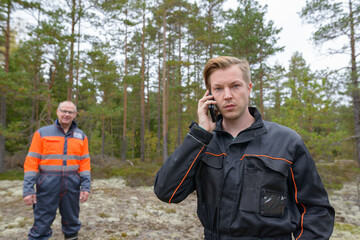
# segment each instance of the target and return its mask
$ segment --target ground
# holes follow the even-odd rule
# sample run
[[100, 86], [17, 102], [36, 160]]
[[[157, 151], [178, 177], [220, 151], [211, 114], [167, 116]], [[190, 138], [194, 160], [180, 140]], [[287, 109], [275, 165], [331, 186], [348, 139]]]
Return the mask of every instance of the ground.
[[[196, 215], [196, 195], [192, 194], [186, 200], [179, 204], [169, 204], [159, 201], [154, 194], [152, 187], [129, 188], [122, 179], [115, 178], [113, 179], [95, 179], [92, 183], [92, 192], [88, 201], [81, 205], [80, 219], [83, 227], [79, 233], [79, 239], [94, 240], [138, 239], [145, 240], [178, 240], [203, 239], [202, 227]], [[32, 207], [24, 205], [22, 198], [22, 181], [14, 181], [2, 180], [0, 184], [0, 238], [5, 240], [26, 239], [27, 233], [33, 222]], [[342, 190], [330, 192], [330, 200], [336, 211], [336, 223], [334, 233], [330, 240], [344, 239], [349, 240], [360, 239], [360, 216], [356, 183], [347, 183]], [[63, 239], [60, 222], [60, 215], [58, 214], [53, 224], [53, 240]]]

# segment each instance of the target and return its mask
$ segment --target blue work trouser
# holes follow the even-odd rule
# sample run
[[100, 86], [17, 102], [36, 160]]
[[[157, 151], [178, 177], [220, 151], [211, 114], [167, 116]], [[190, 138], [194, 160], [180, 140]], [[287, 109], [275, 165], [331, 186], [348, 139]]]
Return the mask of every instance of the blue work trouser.
[[66, 235], [77, 233], [80, 230], [81, 224], [78, 218], [80, 209], [79, 203], [80, 187], [80, 178], [77, 171], [66, 172], [42, 171], [39, 176], [37, 182], [37, 194], [36, 192], [37, 203], [33, 205], [34, 215], [34, 224], [28, 235], [30, 240], [40, 239], [43, 240], [49, 239], [52, 235], [51, 226], [56, 216], [56, 212], [58, 208], [62, 217], [61, 224], [62, 222], [62, 232]]

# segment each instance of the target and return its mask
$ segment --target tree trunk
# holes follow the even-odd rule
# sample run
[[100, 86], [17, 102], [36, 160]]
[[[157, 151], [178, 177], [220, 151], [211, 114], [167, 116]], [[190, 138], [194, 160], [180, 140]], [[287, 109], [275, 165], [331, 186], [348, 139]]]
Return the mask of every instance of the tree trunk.
[[260, 111], [263, 118], [264, 118], [264, 103], [263, 88], [264, 88], [263, 85], [263, 79], [264, 75], [263, 70], [264, 72], [262, 65], [263, 67], [262, 63], [260, 63], [259, 76], [259, 80], [260, 96]]
[[[32, 98], [32, 107], [30, 124], [29, 133], [30, 140], [36, 128], [36, 123], [38, 119], [38, 102], [37, 95], [34, 95]], [[33, 82], [33, 91], [35, 94], [38, 90], [38, 81], [39, 83], [38, 76], [39, 75], [38, 68], [39, 70], [38, 66], [35, 66], [35, 70]]]
[[102, 123], [101, 134], [102, 138], [100, 139], [102, 139], [101, 148], [101, 155], [104, 156], [105, 154], [105, 148], [104, 150], [105, 144], [105, 118], [103, 115], [101, 118]]
[[131, 129], [132, 133], [131, 145], [132, 153], [132, 160], [136, 159], [135, 158], [135, 151], [136, 137], [136, 133], [137, 129], [136, 126], [137, 118], [138, 117], [134, 116], [132, 123]]
[[163, 88], [162, 90], [163, 94], [162, 99], [162, 116], [163, 122], [162, 120], [163, 126], [163, 161], [167, 160], [168, 155], [167, 136], [168, 132], [167, 113], [167, 100], [166, 95], [167, 97], [166, 91], [167, 93], [166, 74], [166, 16], [167, 12], [165, 9], [163, 16], [163, 57], [162, 82]]
[[141, 136], [140, 151], [140, 155], [141, 161], [145, 162], [145, 94], [144, 90], [145, 76], [145, 9], [143, 9], [143, 13], [142, 17], [143, 23], [142, 33], [141, 52], [142, 59], [141, 68], [141, 79], [142, 77], [141, 84]]
[[51, 112], [52, 102], [52, 97], [51, 90], [54, 84], [57, 67], [56, 59], [55, 61], [54, 59], [54, 70], [52, 70], [52, 68], [53, 66], [50, 66], [49, 74], [50, 76], [50, 82], [48, 86], [47, 104], [46, 102], [47, 109], [46, 120], [47, 124], [51, 124], [52, 122]]
[[[79, 12], [78, 27], [78, 36], [77, 56], [76, 73], [76, 86], [75, 101], [75, 105], [77, 105], [79, 92], [79, 76], [80, 58], [80, 43], [81, 25], [81, 21], [80, 14]], [[81, 9], [81, 0], [79, 0], [79, 6]]]
[[211, 59], [213, 56], [213, 47], [212, 40], [213, 42], [212, 35], [212, 23], [213, 25], [212, 16], [212, 8], [211, 3], [208, 10], [208, 33], [209, 49], [209, 58]]
[[147, 96], [146, 109], [146, 127], [149, 132], [150, 130], [150, 73], [149, 69], [150, 63], [150, 59], [151, 57], [149, 52], [148, 50], [147, 59], [147, 66], [146, 83]]
[[71, 12], [72, 24], [71, 29], [70, 46], [70, 50], [69, 69], [69, 76], [68, 85], [67, 100], [72, 101], [72, 97], [73, 79], [73, 69], [74, 51], [74, 43], [75, 27], [76, 23], [75, 16], [76, 4], [76, 0], [72, 0], [72, 8]]
[[[122, 161], [125, 161], [126, 159], [126, 136], [127, 118], [127, 87], [126, 78], [125, 78], [124, 85], [124, 107], [123, 124], [122, 143]], [[128, 73], [128, 69], [127, 62], [128, 61], [127, 56], [127, 40], [128, 34], [127, 30], [127, 26], [126, 24], [125, 31], [125, 67], [124, 65], [125, 71], [125, 76], [126, 77]], [[128, 12], [126, 7], [125, 12], [125, 19], [127, 19], [127, 14]]]
[[[162, 108], [161, 101], [161, 84], [162, 86], [161, 77], [161, 62], [159, 57], [158, 69], [158, 86], [157, 105], [157, 156], [160, 156], [161, 154], [161, 112]], [[159, 37], [158, 56], [160, 56], [161, 52], [160, 51], [161, 48], [160, 43], [160, 34]]]
[[[6, 168], [5, 161], [5, 149], [6, 151], [5, 144], [5, 140], [6, 142], [5, 136], [1, 135], [0, 136], [0, 173], [5, 172]], [[1, 118], [0, 116], [1, 126], [4, 130], [6, 126], [6, 99], [4, 95], [6, 94], [2, 93], [1, 94], [1, 99], [0, 108]]]
[[[36, 56], [34, 68], [33, 90], [34, 95], [32, 99], [32, 108], [30, 125], [29, 134], [29, 141], [31, 141], [32, 136], [36, 129], [38, 129], [39, 109], [39, 99], [36, 93], [37, 93], [39, 84], [39, 77], [41, 65], [41, 54], [39, 49], [37, 49], [36, 52]], [[38, 17], [37, 28], [39, 28], [40, 24], [41, 10], [39, 9], [38, 13]], [[38, 31], [37, 30], [36, 39], [38, 42], [40, 37], [38, 32]]]
[[178, 103], [179, 101], [177, 112], [178, 110], [178, 120], [177, 118], [178, 124], [178, 130], [177, 143], [178, 147], [181, 143], [182, 141], [182, 99], [182, 93], [181, 89], [182, 81], [181, 68], [182, 64], [181, 51], [182, 51], [181, 38], [182, 38], [181, 25], [179, 21], [179, 50], [178, 48], [179, 54], [179, 59], [178, 78]]
[[[9, 67], [10, 45], [10, 21], [11, 7], [11, 3], [9, 0], [7, 3], [7, 12], [6, 27], [6, 31], [4, 32], [5, 38], [5, 52], [4, 56], [5, 66], [5, 73], [8, 74], [9, 72]], [[0, 106], [0, 123], [2, 128], [6, 130], [6, 112], [7, 114], [6, 105], [6, 97], [4, 92], [0, 92], [1, 93]], [[0, 173], [5, 172], [6, 168], [5, 160], [5, 156], [6, 146], [5, 148], [6, 141], [5, 136], [0, 134]]]
[[111, 116], [110, 121], [110, 127], [109, 125], [110, 129], [110, 133], [111, 149], [111, 156], [114, 157], [114, 149], [113, 138], [114, 134], [113, 127], [113, 119]]
[[358, 166], [360, 166], [360, 99], [358, 85], [358, 78], [357, 71], [356, 58], [355, 37], [354, 20], [352, 6], [352, 2], [353, 1], [349, 0], [350, 31], [350, 35], [351, 57], [351, 80], [353, 85], [352, 92], [353, 103], [354, 119], [355, 126], [356, 146], [357, 158]]

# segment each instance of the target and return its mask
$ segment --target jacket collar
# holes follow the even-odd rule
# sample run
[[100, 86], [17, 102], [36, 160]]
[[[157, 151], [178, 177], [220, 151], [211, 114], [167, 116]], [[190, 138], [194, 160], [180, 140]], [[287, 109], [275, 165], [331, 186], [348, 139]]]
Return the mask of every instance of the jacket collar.
[[[266, 133], [267, 131], [263, 122], [261, 115], [258, 110], [254, 107], [248, 107], [249, 111], [251, 115], [255, 118], [255, 120], [252, 125], [248, 128], [239, 133], [235, 139], [234, 142], [240, 143], [243, 142], [247, 142], [253, 139], [258, 136]], [[218, 115], [218, 120], [216, 124], [215, 132], [221, 132], [225, 133], [225, 132], [222, 128], [222, 122], [223, 118], [222, 115]]]
[[[73, 120], [70, 127], [68, 131], [68, 133], [72, 132], [73, 130], [77, 128], [77, 122], [76, 124], [75, 120]], [[57, 126], [61, 131], [65, 132], [64, 131], [59, 122], [57, 118], [55, 121], [56, 128]]]

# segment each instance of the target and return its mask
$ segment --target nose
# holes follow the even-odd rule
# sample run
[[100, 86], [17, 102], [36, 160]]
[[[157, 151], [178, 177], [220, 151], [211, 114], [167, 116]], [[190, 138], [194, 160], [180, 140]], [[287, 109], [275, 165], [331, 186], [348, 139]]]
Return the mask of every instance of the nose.
[[232, 94], [230, 88], [226, 87], [225, 89], [224, 87], [224, 99], [227, 100], [232, 99]]

